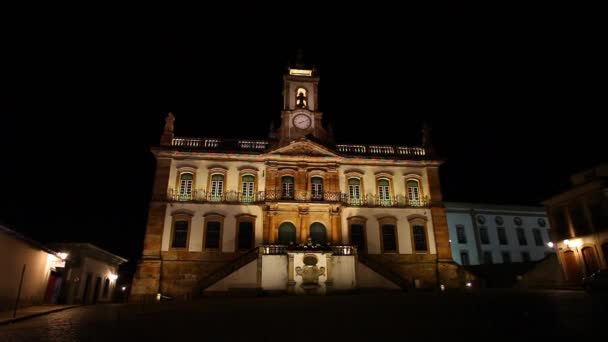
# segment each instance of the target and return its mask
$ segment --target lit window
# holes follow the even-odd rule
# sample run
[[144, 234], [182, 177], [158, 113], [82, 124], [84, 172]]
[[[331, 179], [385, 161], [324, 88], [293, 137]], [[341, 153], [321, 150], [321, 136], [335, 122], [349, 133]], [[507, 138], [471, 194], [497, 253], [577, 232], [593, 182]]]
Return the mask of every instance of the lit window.
[[409, 204], [413, 206], [419, 206], [420, 204], [420, 196], [419, 185], [418, 181], [414, 180], [410, 180], [408, 181], [407, 182], [407, 191]]
[[243, 176], [242, 177], [242, 193], [241, 195], [242, 201], [246, 202], [250, 202], [254, 200], [254, 189], [255, 177], [252, 175], [245, 175]]
[[311, 180], [312, 200], [322, 200], [323, 198], [323, 178], [319, 177], [313, 177]]
[[210, 200], [213, 201], [221, 201], [223, 196], [224, 175], [220, 174], [213, 174], [211, 180], [211, 189]]
[[192, 199], [193, 174], [191, 173], [181, 173], [180, 177], [179, 200], [188, 200]]
[[293, 199], [294, 197], [294, 178], [290, 176], [284, 176], [286, 177], [282, 177], [282, 198], [285, 199]]
[[380, 204], [381, 205], [390, 205], [390, 193], [389, 184], [390, 184], [388, 179], [379, 179], [378, 182], [378, 193]]
[[349, 178], [348, 182], [349, 190], [349, 198], [350, 204], [361, 204], [361, 192], [360, 190], [361, 186], [361, 182], [359, 178]]

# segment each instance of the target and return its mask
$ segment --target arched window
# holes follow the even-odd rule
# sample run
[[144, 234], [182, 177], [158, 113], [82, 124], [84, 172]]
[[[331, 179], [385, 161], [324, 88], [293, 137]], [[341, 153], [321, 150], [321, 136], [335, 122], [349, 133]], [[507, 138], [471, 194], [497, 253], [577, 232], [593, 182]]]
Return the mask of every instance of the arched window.
[[184, 219], [174, 220], [173, 234], [172, 247], [175, 248], [185, 248], [187, 244], [188, 239], [189, 221]]
[[296, 242], [296, 228], [292, 223], [288, 222], [284, 222], [279, 226], [278, 237], [278, 242], [279, 244], [288, 245]]
[[109, 294], [109, 284], [110, 282], [108, 278], [106, 278], [104, 284], [103, 292], [102, 297], [104, 298], [108, 298]]
[[214, 174], [211, 178], [211, 187], [210, 200], [213, 201], [221, 201], [223, 196], [224, 182], [224, 175], [220, 174]]
[[311, 180], [311, 196], [312, 200], [323, 200], [323, 178], [319, 177], [313, 177]]
[[420, 197], [419, 182], [415, 180], [408, 180], [407, 183], [407, 187], [408, 201], [410, 205], [414, 206], [418, 206], [421, 204], [420, 201]]
[[179, 200], [191, 200], [192, 198], [193, 177], [193, 173], [181, 173], [180, 177]]
[[354, 177], [348, 179], [349, 197], [349, 203], [352, 205], [356, 205], [361, 204], [361, 180], [358, 178], [354, 178]]
[[388, 179], [379, 179], [377, 182], [378, 186], [378, 190], [379, 204], [385, 206], [390, 205], [390, 183]]
[[285, 199], [293, 199], [294, 197], [294, 178], [291, 176], [285, 176], [281, 178], [282, 182], [282, 198]]
[[241, 191], [242, 189], [241, 197], [242, 201], [246, 202], [250, 202], [254, 200], [254, 189], [255, 177], [252, 175], [243, 175], [241, 181], [242, 179], [242, 185]]
[[314, 222], [310, 227], [310, 237], [312, 241], [313, 244], [325, 244], [327, 241], [327, 233], [326, 229], [324, 225], [318, 222]]
[[307, 90], [301, 87], [296, 90], [296, 107], [301, 108], [306, 108], [308, 107], [307, 96]]

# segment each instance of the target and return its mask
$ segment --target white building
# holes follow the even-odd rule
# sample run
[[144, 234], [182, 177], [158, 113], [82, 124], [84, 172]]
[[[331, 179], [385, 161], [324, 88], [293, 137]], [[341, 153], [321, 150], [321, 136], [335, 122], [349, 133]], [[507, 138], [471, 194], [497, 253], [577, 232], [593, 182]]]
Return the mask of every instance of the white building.
[[550, 229], [546, 213], [543, 207], [494, 205], [450, 202], [445, 202], [452, 255], [455, 262], [461, 265], [472, 265], [536, 261], [541, 260], [555, 250], [548, 245], [551, 240]]
[[49, 246], [67, 256], [67, 263], [61, 301], [68, 304], [94, 304], [100, 302], [108, 302], [112, 301], [118, 275], [118, 267], [127, 260], [119, 256], [113, 254], [89, 243], [56, 243]]
[[0, 311], [13, 310], [16, 304], [20, 307], [55, 302], [58, 289], [61, 285], [61, 278], [57, 268], [64, 266], [63, 256], [28, 238], [19, 233], [0, 225], [0, 268], [2, 272], [0, 279]]

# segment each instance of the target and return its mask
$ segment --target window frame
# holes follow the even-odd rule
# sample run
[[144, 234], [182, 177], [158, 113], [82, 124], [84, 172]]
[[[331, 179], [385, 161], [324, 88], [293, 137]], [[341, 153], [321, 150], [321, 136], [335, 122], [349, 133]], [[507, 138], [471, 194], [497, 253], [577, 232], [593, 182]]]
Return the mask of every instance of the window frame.
[[[508, 241], [509, 241], [507, 236], [506, 229], [505, 227], [497, 227], [497, 234], [499, 245], [508, 245]], [[501, 233], [502, 231], [502, 235]]]
[[352, 239], [352, 225], [361, 225], [363, 228], [363, 242], [364, 250], [360, 251], [357, 247], [358, 252], [360, 252], [367, 254], [368, 252], [367, 226], [367, 218], [360, 216], [347, 217], [348, 232], [347, 239], [349, 245], [354, 245]]
[[[391, 216], [387, 216], [378, 219], [379, 229], [380, 240], [381, 254], [399, 254], [399, 236], [397, 223], [397, 219]], [[394, 228], [395, 246], [395, 250], [391, 250], [387, 251], [385, 248], [384, 233], [384, 226], [388, 225], [392, 225]]]
[[[235, 252], [239, 253], [248, 251], [257, 246], [256, 239], [255, 240], [256, 232], [256, 224], [257, 216], [248, 214], [240, 214], [235, 216], [236, 220], [235, 235], [235, 249], [234, 247]], [[240, 225], [245, 222], [248, 222], [252, 224], [252, 230], [251, 234], [252, 234], [251, 238], [252, 244], [251, 248], [247, 249], [242, 249], [239, 247], [240, 229], [241, 229]]]
[[[412, 178], [410, 177], [405, 179], [406, 196], [408, 205], [417, 207], [422, 206], [423, 202], [423, 196], [421, 184], [420, 180], [416, 178]], [[418, 199], [414, 200], [411, 198], [410, 193], [410, 189], [411, 187], [407, 184], [411, 182], [415, 182], [416, 184], [417, 194]]]
[[[520, 227], [516, 228], [516, 233], [519, 246], [528, 246], [527, 239], [524, 228]], [[523, 244], [522, 241], [522, 236], [523, 238]], [[520, 234], [521, 231], [521, 236]]]
[[[169, 243], [168, 250], [189, 250], [191, 234], [192, 226], [192, 221], [193, 215], [191, 212], [181, 211], [176, 211], [171, 214], [172, 218], [171, 219], [171, 228], [170, 239]], [[175, 234], [175, 223], [178, 221], [186, 221], [187, 223], [186, 242], [184, 247], [174, 247], [173, 245]]]
[[[465, 228], [465, 226], [461, 224], [457, 224], [456, 226], [457, 242], [460, 244], [467, 244], [467, 238]], [[462, 235], [461, 237], [461, 233], [462, 231]], [[462, 240], [461, 238], [462, 236]]]
[[[256, 195], [258, 190], [258, 181], [257, 172], [253, 172], [250, 170], [244, 170], [239, 173], [239, 187], [240, 195], [239, 202], [243, 202], [247, 203], [251, 202], [255, 202], [257, 197]], [[251, 196], [245, 196], [244, 185], [246, 183], [251, 183], [249, 182], [244, 182], [243, 178], [247, 176], [253, 176], [253, 182], [251, 182], [253, 185], [251, 190], [252, 192]]]
[[[203, 216], [204, 218], [203, 241], [202, 246], [202, 250], [206, 252], [207, 251], [216, 251], [220, 253], [223, 252], [223, 244], [224, 222], [225, 216], [221, 214], [217, 213], [208, 213]], [[219, 242], [217, 248], [213, 247], [206, 247], [207, 243], [208, 231], [208, 224], [211, 222], [220, 222], [219, 238], [218, 236]]]
[[[177, 186], [176, 184], [177, 192], [177, 200], [180, 201], [189, 201], [194, 199], [194, 195], [195, 191], [194, 192], [195, 184], [195, 174], [193, 171], [187, 170], [183, 170], [185, 171], [178, 171], [179, 173], [177, 179]], [[190, 181], [190, 192], [189, 196], [184, 196], [182, 193], [182, 177], [185, 175], [189, 175], [193, 178]]]
[[[466, 266], [471, 265], [470, 260], [470, 256], [468, 251], [466, 250], [461, 250], [460, 253], [460, 258], [461, 264], [462, 266]], [[464, 262], [463, 255], [466, 255], [466, 263]]]

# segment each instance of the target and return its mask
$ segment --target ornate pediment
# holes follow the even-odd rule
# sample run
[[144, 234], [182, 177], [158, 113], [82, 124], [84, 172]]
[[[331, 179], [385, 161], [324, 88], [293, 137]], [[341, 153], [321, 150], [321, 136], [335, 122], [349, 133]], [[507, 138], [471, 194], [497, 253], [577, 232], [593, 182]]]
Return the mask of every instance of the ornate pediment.
[[325, 157], [338, 157], [340, 156], [323, 146], [313, 142], [303, 137], [302, 139], [292, 142], [288, 145], [272, 151], [267, 154], [273, 155], [294, 156], [302, 156]]

